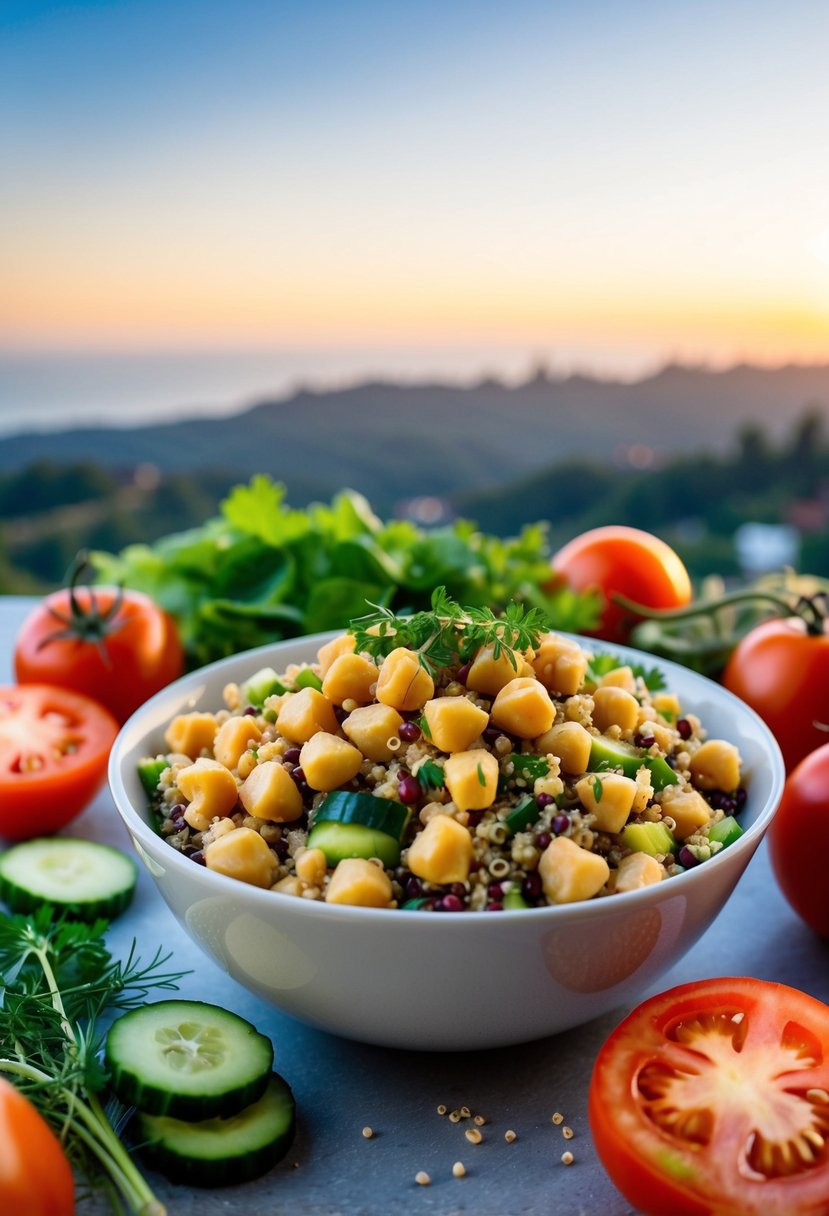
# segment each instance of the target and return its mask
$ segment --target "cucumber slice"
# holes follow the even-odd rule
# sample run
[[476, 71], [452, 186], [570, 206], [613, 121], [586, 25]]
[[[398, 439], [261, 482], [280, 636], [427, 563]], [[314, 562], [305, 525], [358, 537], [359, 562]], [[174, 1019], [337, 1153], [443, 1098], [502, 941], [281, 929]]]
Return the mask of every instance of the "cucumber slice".
[[401, 849], [400, 842], [385, 832], [356, 823], [330, 822], [316, 822], [308, 834], [307, 842], [308, 848], [318, 848], [322, 850], [329, 865], [335, 865], [341, 860], [349, 858], [379, 858], [387, 868], [394, 868], [399, 862]]
[[726, 816], [709, 828], [708, 835], [709, 841], [718, 842], [726, 847], [733, 843], [743, 834], [743, 830], [737, 821], [733, 816]]
[[158, 786], [161, 775], [165, 769], [169, 767], [169, 761], [165, 758], [160, 757], [156, 758], [145, 758], [139, 761], [137, 768], [140, 781], [148, 797], [152, 800], [158, 793]]
[[240, 695], [244, 704], [248, 704], [258, 708], [262, 707], [267, 697], [284, 693], [288, 690], [280, 680], [275, 670], [271, 667], [264, 667], [255, 673], [240, 685]]
[[512, 835], [525, 829], [537, 820], [541, 812], [534, 795], [528, 794], [523, 797], [505, 817], [504, 822]]
[[328, 822], [355, 824], [382, 832], [400, 841], [410, 817], [410, 811], [402, 803], [370, 794], [336, 791], [328, 794], [313, 814], [313, 824]]
[[626, 824], [621, 833], [621, 839], [624, 846], [635, 852], [643, 852], [654, 856], [659, 855], [676, 854], [678, 847], [676, 841], [668, 828], [661, 822], [650, 822], [639, 824]]
[[28, 841], [9, 848], [0, 858], [0, 899], [13, 911], [27, 913], [45, 905], [76, 919], [90, 922], [99, 918], [112, 919], [128, 906], [133, 896], [138, 876], [137, 866], [131, 858], [109, 846], [80, 839], [48, 837]]
[[190, 1122], [165, 1116], [155, 1116], [139, 1113], [136, 1119], [141, 1157], [175, 1182], [191, 1186], [214, 1187], [251, 1181], [273, 1167], [287, 1152], [295, 1134], [295, 1103], [290, 1087], [278, 1074], [272, 1073], [263, 1096], [234, 1116]]
[[609, 769], [621, 769], [625, 776], [635, 778], [637, 771], [644, 766], [650, 770], [654, 791], [659, 792], [668, 785], [677, 784], [678, 776], [662, 756], [653, 757], [621, 740], [612, 740], [600, 735], [592, 740], [588, 767], [592, 771], [601, 771]]
[[520, 889], [516, 887], [512, 887], [504, 894], [502, 902], [504, 910], [510, 910], [525, 909], [530, 906], [526, 899], [522, 895]]
[[263, 1095], [274, 1062], [271, 1041], [246, 1020], [213, 1004], [185, 1000], [169, 1000], [148, 1004], [125, 1014], [115, 1021], [106, 1036], [105, 1055], [113, 1091], [122, 1103], [140, 1108], [144, 1113], [186, 1120], [197, 1120], [233, 1116]]
[[305, 688], [312, 688], [318, 691], [322, 691], [322, 679], [309, 667], [304, 667], [298, 673], [294, 680], [294, 688], [298, 690]]

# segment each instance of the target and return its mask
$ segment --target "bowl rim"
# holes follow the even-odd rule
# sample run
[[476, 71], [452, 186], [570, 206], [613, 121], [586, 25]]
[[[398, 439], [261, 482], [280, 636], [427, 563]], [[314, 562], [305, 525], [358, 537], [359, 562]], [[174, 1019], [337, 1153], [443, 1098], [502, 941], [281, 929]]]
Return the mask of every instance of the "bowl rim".
[[[166, 701], [220, 671], [248, 661], [252, 664], [293, 647], [315, 649], [344, 631], [340, 629], [282, 639], [215, 660], [178, 678], [147, 700], [122, 726], [111, 749], [108, 766], [109, 789], [119, 815], [132, 839], [137, 839], [150, 855], [158, 848], [173, 870], [206, 885], [206, 894], [233, 895], [288, 914], [349, 921], [365, 920], [374, 924], [411, 923], [414, 917], [426, 932], [446, 932], [450, 926], [492, 924], [490, 920], [474, 915], [425, 916], [417, 909], [362, 907], [286, 896], [274, 905], [276, 893], [200, 867], [197, 875], [190, 860], [165, 844], [134, 805], [125, 787], [122, 770], [125, 752], [132, 749], [137, 741], [131, 738], [141, 720]], [[771, 785], [762, 808], [737, 841], [700, 865], [657, 884], [603, 898], [521, 909], [504, 909], [497, 914], [497, 923], [523, 921], [587, 920], [602, 917], [613, 908], [631, 910], [681, 894], [689, 895], [713, 868], [733, 863], [747, 851], [743, 869], [749, 862], [778, 808], [786, 775], [782, 753], [773, 733], [756, 711], [717, 682], [674, 661], [623, 645], [555, 629], [557, 635], [576, 641], [587, 649], [607, 651], [637, 662], [644, 661], [663, 670], [670, 689], [672, 674], [699, 686], [700, 690], [713, 690], [717, 699], [743, 717], [759, 738], [770, 762]]]

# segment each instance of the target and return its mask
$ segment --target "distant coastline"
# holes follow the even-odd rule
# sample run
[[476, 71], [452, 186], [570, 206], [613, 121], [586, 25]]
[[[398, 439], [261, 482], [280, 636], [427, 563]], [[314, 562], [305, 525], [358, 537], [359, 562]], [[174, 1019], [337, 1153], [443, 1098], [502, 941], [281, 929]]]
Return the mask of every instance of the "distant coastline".
[[[236, 414], [258, 401], [287, 399], [303, 387], [319, 392], [343, 389], [378, 381], [402, 385], [417, 383], [469, 387], [490, 379], [510, 387], [533, 378], [540, 369], [554, 381], [574, 375], [597, 381], [627, 384], [651, 378], [671, 362], [646, 353], [552, 351], [549, 355], [517, 347], [483, 352], [479, 349], [391, 349], [376, 351], [336, 349], [155, 352], [0, 352], [0, 437], [24, 432], [61, 430], [90, 426], [126, 427], [196, 417], [221, 417]], [[678, 362], [680, 369], [717, 372], [725, 369]]]

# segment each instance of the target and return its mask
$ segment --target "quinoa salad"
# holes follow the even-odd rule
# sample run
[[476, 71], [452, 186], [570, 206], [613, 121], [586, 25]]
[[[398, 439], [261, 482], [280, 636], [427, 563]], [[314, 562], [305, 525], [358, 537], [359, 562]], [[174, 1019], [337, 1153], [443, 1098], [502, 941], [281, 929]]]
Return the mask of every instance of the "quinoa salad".
[[180, 714], [165, 729], [165, 753], [142, 761], [138, 768], [161, 836], [182, 855], [216, 872], [282, 895], [332, 903], [441, 912], [499, 911], [603, 898], [664, 881], [709, 859], [741, 834], [738, 818], [746, 798], [737, 746], [726, 740], [707, 737], [703, 723], [665, 686], [658, 670], [648, 672], [549, 630], [532, 634], [534, 645], [513, 648], [496, 640], [430, 662], [388, 630], [381, 648], [356, 629], [321, 645], [314, 662], [277, 672], [267, 667], [243, 683], [226, 685], [221, 708]]

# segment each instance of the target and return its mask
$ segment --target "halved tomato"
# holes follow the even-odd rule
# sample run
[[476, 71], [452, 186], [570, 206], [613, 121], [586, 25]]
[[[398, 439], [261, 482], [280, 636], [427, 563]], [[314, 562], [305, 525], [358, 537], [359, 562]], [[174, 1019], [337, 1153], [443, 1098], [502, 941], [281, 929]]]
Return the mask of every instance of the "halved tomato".
[[814, 998], [784, 985], [747, 978], [717, 978], [685, 984], [642, 1002], [616, 1029], [601, 1048], [590, 1083], [589, 1118], [597, 1151], [614, 1184], [639, 1212], [652, 1216], [826, 1216], [829, 1211], [829, 1007]]
[[110, 712], [90, 698], [51, 685], [29, 684], [0, 688], [0, 836], [10, 840], [20, 840], [53, 833], [63, 827], [89, 803], [104, 782], [109, 753], [119, 728]]

